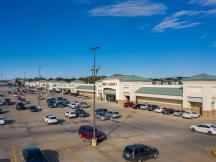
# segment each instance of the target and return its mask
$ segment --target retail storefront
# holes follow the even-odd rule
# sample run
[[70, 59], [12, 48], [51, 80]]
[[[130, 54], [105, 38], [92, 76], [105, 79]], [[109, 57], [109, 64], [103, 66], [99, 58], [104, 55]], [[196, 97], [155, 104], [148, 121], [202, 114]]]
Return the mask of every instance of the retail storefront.
[[136, 101], [137, 103], [148, 104], [153, 104], [158, 105], [163, 107], [174, 108], [182, 108], [182, 104], [183, 96], [182, 98], [183, 91], [181, 86], [161, 86], [158, 85], [154, 86], [144, 86], [137, 90], [136, 93]]

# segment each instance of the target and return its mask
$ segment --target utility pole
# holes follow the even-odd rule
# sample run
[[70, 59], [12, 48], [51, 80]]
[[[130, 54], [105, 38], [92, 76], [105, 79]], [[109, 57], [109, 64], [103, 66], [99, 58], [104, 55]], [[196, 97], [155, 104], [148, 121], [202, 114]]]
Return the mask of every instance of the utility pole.
[[93, 69], [92, 67], [93, 75], [94, 89], [93, 100], [94, 104], [93, 105], [93, 133], [92, 146], [95, 147], [97, 146], [96, 131], [96, 127], [95, 116], [96, 100], [96, 75], [99, 69], [98, 67], [96, 70], [96, 50], [100, 48], [99, 46], [92, 48], [89, 50], [93, 51]]
[[41, 107], [41, 103], [40, 99], [41, 95], [40, 91], [40, 87], [41, 73], [41, 67], [39, 65], [39, 91], [38, 102], [38, 106], [39, 110]]

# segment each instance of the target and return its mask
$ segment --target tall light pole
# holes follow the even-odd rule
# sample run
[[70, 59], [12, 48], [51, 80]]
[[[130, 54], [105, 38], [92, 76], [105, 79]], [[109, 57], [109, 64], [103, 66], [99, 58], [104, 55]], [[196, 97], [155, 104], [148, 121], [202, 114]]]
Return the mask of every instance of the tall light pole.
[[93, 69], [92, 67], [93, 75], [94, 89], [93, 100], [94, 104], [93, 105], [93, 133], [92, 146], [95, 147], [97, 146], [96, 132], [95, 118], [95, 114], [96, 100], [96, 75], [99, 69], [97, 68], [96, 70], [96, 50], [100, 48], [99, 46], [89, 49], [93, 52]]
[[38, 103], [38, 107], [41, 108], [41, 104], [40, 99], [41, 95], [40, 90], [40, 86], [41, 72], [41, 66], [39, 66], [39, 90]]

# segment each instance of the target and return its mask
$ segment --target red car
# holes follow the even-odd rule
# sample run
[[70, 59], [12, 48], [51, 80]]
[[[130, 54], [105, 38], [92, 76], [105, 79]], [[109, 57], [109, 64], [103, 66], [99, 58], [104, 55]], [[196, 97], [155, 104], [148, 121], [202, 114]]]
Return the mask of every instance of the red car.
[[17, 96], [16, 98], [17, 100], [21, 100], [22, 97], [21, 96]]
[[[84, 125], [85, 126], [81, 126], [79, 129], [79, 132], [78, 133], [81, 138], [83, 138], [83, 137], [89, 140], [92, 140], [93, 136], [93, 127], [88, 125]], [[96, 129], [96, 133], [95, 135], [97, 139], [98, 142], [101, 142], [105, 140], [106, 138], [105, 132], [104, 134], [103, 132], [98, 130], [99, 129]]]
[[136, 105], [132, 102], [126, 102], [128, 103], [124, 103], [124, 107], [126, 108], [130, 107], [134, 107]]

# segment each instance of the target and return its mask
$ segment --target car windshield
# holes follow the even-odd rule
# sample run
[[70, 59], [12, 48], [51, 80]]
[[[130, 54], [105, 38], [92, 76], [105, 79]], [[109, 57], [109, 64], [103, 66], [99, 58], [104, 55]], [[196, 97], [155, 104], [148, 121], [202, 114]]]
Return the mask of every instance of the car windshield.
[[216, 128], [216, 125], [211, 125], [211, 128]]
[[56, 119], [56, 117], [50, 117], [50, 119]]
[[131, 153], [133, 153], [133, 149], [127, 147], [126, 149], [125, 147], [125, 152], [133, 154]]
[[43, 156], [42, 152], [40, 150], [36, 150], [36, 151], [28, 153], [27, 155], [27, 159], [30, 160], [31, 159], [42, 158]]
[[119, 114], [119, 112], [113, 112], [113, 114]]

